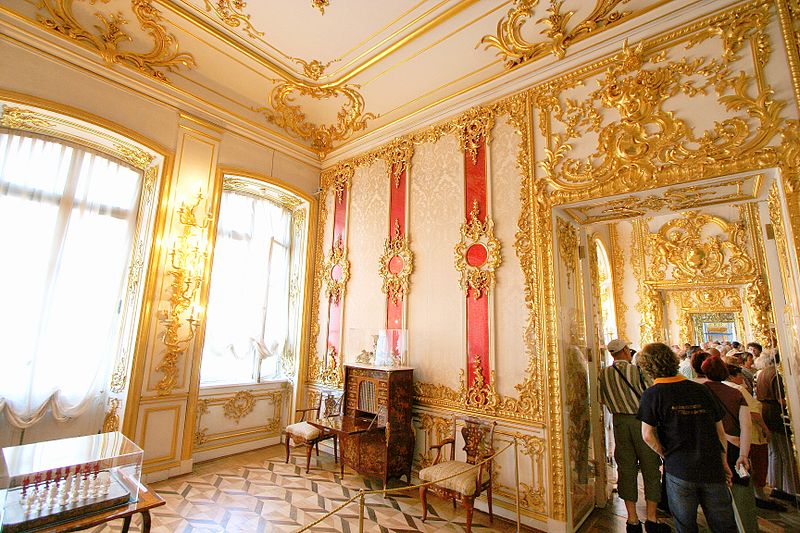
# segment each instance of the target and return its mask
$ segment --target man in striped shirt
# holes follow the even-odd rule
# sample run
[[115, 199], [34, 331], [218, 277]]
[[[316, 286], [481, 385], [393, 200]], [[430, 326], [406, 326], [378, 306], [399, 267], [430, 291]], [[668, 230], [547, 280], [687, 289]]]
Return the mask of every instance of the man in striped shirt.
[[646, 514], [645, 529], [647, 533], [669, 531], [668, 525], [657, 523], [657, 505], [661, 496], [660, 475], [660, 457], [642, 440], [641, 423], [636, 417], [639, 407], [639, 400], [649, 381], [635, 364], [631, 363], [632, 353], [625, 340], [615, 339], [608, 343], [607, 348], [614, 358], [613, 364], [605, 368], [600, 374], [599, 392], [600, 402], [606, 406], [612, 415], [615, 445], [614, 456], [618, 470], [617, 485], [619, 497], [624, 501], [628, 515], [626, 530], [629, 533], [638, 533], [642, 531], [642, 525], [637, 515], [636, 504], [638, 497], [638, 470], [642, 471], [646, 504]]

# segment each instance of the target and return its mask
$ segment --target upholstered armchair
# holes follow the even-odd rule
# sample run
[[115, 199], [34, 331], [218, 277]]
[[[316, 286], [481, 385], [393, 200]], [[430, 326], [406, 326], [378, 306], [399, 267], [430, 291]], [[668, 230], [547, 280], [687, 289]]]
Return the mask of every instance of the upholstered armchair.
[[312, 450], [316, 447], [316, 455], [319, 456], [319, 442], [329, 439], [333, 439], [334, 453], [334, 460], [338, 463], [337, 437], [335, 433], [316, 427], [308, 422], [307, 419], [337, 415], [341, 404], [334, 398], [332, 394], [328, 394], [323, 401], [322, 396], [317, 406], [304, 409], [297, 409], [296, 414], [301, 413], [300, 421], [287, 426], [284, 431], [286, 446], [286, 463], [288, 463], [290, 455], [290, 439], [297, 445], [304, 444], [306, 448], [306, 474], [310, 469], [310, 461]]
[[[493, 435], [496, 424], [470, 417], [454, 417], [453, 436], [436, 445], [431, 446], [430, 450], [437, 449], [437, 454], [432, 465], [421, 470], [418, 475], [423, 482], [435, 482], [434, 484], [420, 487], [420, 497], [423, 509], [422, 522], [427, 519], [427, 505], [426, 494], [429, 489], [441, 497], [453, 500], [454, 508], [456, 500], [462, 503], [466, 511], [466, 532], [470, 533], [474, 507], [474, 500], [485, 490], [487, 495], [490, 521], [493, 521], [492, 504], [492, 461], [487, 462], [478, 467], [473, 466], [494, 454]], [[461, 432], [464, 442], [465, 460], [455, 460], [455, 454], [457, 421], [463, 420]], [[442, 461], [442, 449], [450, 444], [450, 460]]]

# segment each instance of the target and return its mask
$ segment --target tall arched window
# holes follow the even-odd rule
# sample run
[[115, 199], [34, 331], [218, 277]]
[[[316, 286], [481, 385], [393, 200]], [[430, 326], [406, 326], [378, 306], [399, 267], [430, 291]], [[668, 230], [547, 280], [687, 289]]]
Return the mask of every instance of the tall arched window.
[[304, 269], [307, 202], [285, 190], [251, 178], [225, 175], [223, 182], [212, 266], [201, 370], [201, 386], [209, 386], [253, 382], [280, 378], [289, 370], [299, 343], [301, 312], [299, 288]]
[[616, 324], [615, 306], [614, 301], [613, 278], [609, 259], [604, 245], [599, 239], [595, 239], [595, 246], [597, 257], [599, 291], [603, 338], [603, 343], [606, 344], [610, 341], [618, 336]]
[[[0, 276], [0, 410], [11, 425], [22, 430], [35, 424], [49, 412], [60, 422], [85, 414], [94, 421], [78, 432], [96, 432], [100, 427], [111, 375], [118, 361], [123, 361], [122, 374], [126, 373], [127, 356], [132, 350], [132, 328], [138, 315], [128, 295], [137, 293], [142, 257], [136, 257], [140, 208], [144, 180], [142, 170], [84, 146], [16, 130], [0, 130]], [[60, 427], [50, 438], [67, 433]]]

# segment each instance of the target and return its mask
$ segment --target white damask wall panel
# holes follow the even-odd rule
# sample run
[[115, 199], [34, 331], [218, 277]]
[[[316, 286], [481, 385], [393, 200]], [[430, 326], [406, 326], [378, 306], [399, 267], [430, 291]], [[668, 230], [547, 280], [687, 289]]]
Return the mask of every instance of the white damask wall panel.
[[414, 271], [411, 278], [411, 292], [409, 297], [408, 320], [411, 364], [415, 367], [415, 380], [446, 385], [458, 389], [458, 370], [465, 367], [464, 296], [459, 286], [459, 279], [453, 260], [454, 248], [460, 237], [459, 229], [464, 219], [464, 159], [456, 139], [451, 136], [445, 136], [435, 143], [422, 144], [416, 147], [411, 169], [409, 209], [411, 249], [414, 253]]
[[355, 172], [350, 190], [350, 206], [348, 226], [348, 255], [350, 262], [350, 279], [348, 283], [342, 330], [343, 336], [344, 362], [354, 362], [359, 351], [370, 347], [362, 345], [367, 333], [376, 334], [379, 329], [385, 328], [385, 297], [381, 291], [382, 282], [379, 273], [378, 261], [383, 252], [383, 243], [388, 235], [389, 191], [389, 180], [385, 162], [379, 161], [368, 167], [359, 167]]
[[514, 249], [515, 235], [518, 230], [518, 219], [520, 211], [520, 186], [521, 176], [517, 165], [520, 137], [504, 117], [498, 117], [492, 135], [490, 154], [491, 213], [495, 224], [494, 233], [501, 243], [502, 263], [497, 272], [497, 283], [494, 295], [494, 312], [491, 319], [493, 327], [489, 335], [494, 335], [494, 349], [493, 368], [496, 372], [498, 392], [504, 395], [517, 395], [514, 385], [518, 384], [525, 373], [528, 361], [523, 338], [528, 313], [524, 301], [524, 276]]

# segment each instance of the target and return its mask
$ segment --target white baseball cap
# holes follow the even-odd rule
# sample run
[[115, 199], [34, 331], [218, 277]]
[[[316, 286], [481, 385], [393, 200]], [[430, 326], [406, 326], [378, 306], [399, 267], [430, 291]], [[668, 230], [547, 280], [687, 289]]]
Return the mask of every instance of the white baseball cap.
[[628, 342], [620, 339], [614, 339], [607, 344], [607, 348], [610, 353], [614, 354], [624, 349], [628, 344]]

